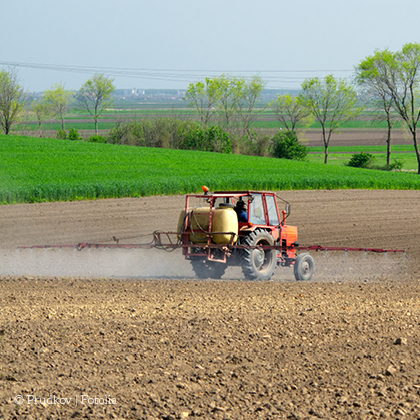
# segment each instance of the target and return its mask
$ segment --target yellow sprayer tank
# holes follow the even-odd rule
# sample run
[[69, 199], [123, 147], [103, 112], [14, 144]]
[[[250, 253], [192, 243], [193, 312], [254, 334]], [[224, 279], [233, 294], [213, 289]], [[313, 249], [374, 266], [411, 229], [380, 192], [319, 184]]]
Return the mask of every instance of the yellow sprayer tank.
[[181, 239], [181, 235], [180, 235], [182, 230], [184, 226], [183, 227], [185, 216], [185, 210], [181, 210], [178, 221], [177, 228], [178, 238]]
[[[201, 232], [209, 232], [210, 207], [198, 207], [192, 211], [190, 217], [191, 229], [193, 232], [190, 236], [190, 241], [194, 243], [207, 243], [207, 234]], [[214, 216], [214, 209], [212, 209], [213, 214]]]
[[[222, 234], [214, 234], [212, 238], [214, 243], [219, 244], [228, 244], [236, 242], [238, 233], [238, 220], [237, 215], [234, 209], [229, 207], [223, 207], [215, 209], [213, 219], [212, 228], [212, 232], [227, 232]], [[236, 234], [232, 237], [231, 233]]]
[[[221, 207], [223, 208], [212, 209], [213, 219], [211, 232], [222, 232], [224, 233], [212, 235], [213, 242], [219, 244], [229, 244], [237, 241], [238, 229], [238, 221], [236, 213], [233, 208], [227, 207]], [[193, 243], [207, 243], [207, 234], [203, 232], [209, 232], [210, 207], [199, 207], [191, 211], [189, 218], [190, 220], [190, 229], [194, 232], [190, 234], [190, 241]], [[182, 229], [185, 216], [185, 210], [182, 210], [179, 216], [177, 230], [180, 233]], [[234, 233], [233, 242], [231, 233]]]
[[[192, 229], [194, 233], [190, 235], [189, 240], [193, 243], [207, 243], [207, 235], [200, 232], [200, 228], [197, 226], [199, 225], [206, 231], [208, 231], [209, 225], [209, 208], [207, 208], [207, 211], [203, 211], [199, 208], [192, 211], [189, 215], [191, 226], [187, 226], [188, 231]], [[184, 226], [183, 225], [185, 221], [185, 210], [181, 210], [178, 221], [177, 230], [179, 234], [179, 239], [181, 239], [181, 232]]]
[[[194, 209], [189, 212], [189, 220], [190, 226], [187, 226], [187, 229], [194, 232], [190, 234], [190, 238], [189, 240], [193, 243], [207, 243], [207, 234], [202, 232], [209, 232], [209, 221], [210, 207], [200, 207], [195, 209]], [[185, 219], [185, 210], [181, 210], [178, 221], [177, 230], [178, 233], [181, 233]]]

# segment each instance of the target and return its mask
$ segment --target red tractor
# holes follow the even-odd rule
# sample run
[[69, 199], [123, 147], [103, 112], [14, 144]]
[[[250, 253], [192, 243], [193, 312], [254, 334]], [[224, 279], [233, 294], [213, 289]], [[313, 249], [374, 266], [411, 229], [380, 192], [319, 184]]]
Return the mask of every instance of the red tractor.
[[[154, 248], [169, 251], [181, 248], [185, 258], [189, 259], [196, 274], [200, 278], [220, 279], [228, 266], [241, 266], [245, 278], [251, 280], [268, 280], [272, 277], [277, 266], [293, 267], [296, 280], [310, 280], [314, 272], [314, 261], [308, 253], [296, 254], [301, 249], [319, 251], [347, 251], [383, 253], [405, 253], [405, 250], [372, 248], [338, 247], [326, 247], [319, 245], [299, 246], [296, 226], [286, 226], [286, 220], [290, 213], [290, 204], [272, 192], [246, 191], [223, 191], [209, 192], [208, 187], [203, 187], [204, 194], [190, 194], [186, 196], [185, 209], [180, 213], [177, 232], [154, 231], [152, 242], [140, 244], [119, 243], [120, 239], [113, 237], [115, 243], [93, 243], [81, 242], [77, 244], [43, 245], [21, 246], [20, 249], [46, 248], [72, 248], [77, 250], [106, 248], [133, 249], [149, 249]], [[277, 197], [285, 203], [285, 210], [279, 212]]]
[[286, 225], [286, 219], [290, 213], [290, 205], [285, 200], [285, 209], [280, 214], [277, 202], [277, 195], [273, 192], [243, 191], [223, 191], [209, 192], [208, 187], [203, 187], [204, 195], [187, 195], [185, 209], [181, 213], [178, 225], [179, 240], [186, 258], [190, 260], [194, 271], [199, 278], [220, 279], [228, 266], [241, 266], [245, 278], [251, 280], [268, 280], [273, 276], [275, 268], [280, 265], [286, 267], [293, 266], [296, 280], [310, 280], [314, 272], [314, 262], [311, 256], [306, 253], [297, 255], [298, 242], [297, 227]]

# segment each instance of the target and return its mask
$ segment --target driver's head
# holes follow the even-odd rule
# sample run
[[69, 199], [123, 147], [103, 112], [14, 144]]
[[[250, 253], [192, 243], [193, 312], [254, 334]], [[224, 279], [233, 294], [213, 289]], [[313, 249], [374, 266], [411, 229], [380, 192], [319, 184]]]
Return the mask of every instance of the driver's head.
[[236, 207], [240, 210], [244, 210], [246, 209], [246, 205], [244, 201], [241, 199], [237, 201]]

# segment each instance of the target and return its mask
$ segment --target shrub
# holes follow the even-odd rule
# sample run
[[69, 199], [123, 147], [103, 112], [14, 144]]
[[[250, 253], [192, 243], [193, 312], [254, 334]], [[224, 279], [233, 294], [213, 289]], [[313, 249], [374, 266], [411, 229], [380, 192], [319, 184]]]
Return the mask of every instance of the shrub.
[[236, 154], [256, 156], [260, 156], [269, 157], [271, 152], [270, 146], [272, 140], [271, 136], [265, 135], [266, 134], [253, 133], [252, 138], [248, 136], [235, 136], [230, 135], [231, 140], [232, 144], [232, 152]]
[[67, 132], [64, 130], [60, 129], [59, 131], [58, 129], [57, 135], [57, 139], [67, 139]]
[[404, 164], [404, 161], [396, 159], [394, 159], [394, 162], [389, 165], [389, 170], [399, 170], [399, 171], [403, 168]]
[[272, 139], [272, 154], [274, 157], [301, 161], [306, 159], [308, 152], [306, 146], [300, 143], [295, 132], [293, 131], [284, 131], [286, 132], [278, 131]]
[[168, 118], [148, 119], [150, 118], [136, 121], [118, 121], [113, 129], [108, 134], [109, 141], [113, 144], [121, 144], [148, 147], [175, 148], [174, 149], [182, 148], [183, 138], [183, 133], [186, 127], [192, 123], [184, 121]]
[[253, 145], [253, 149], [252, 147], [253, 152], [252, 155], [259, 156], [268, 156], [270, 145], [271, 139], [269, 136], [265, 135], [258, 135], [254, 137]]
[[221, 153], [228, 153], [228, 154], [232, 153], [232, 146], [229, 134], [217, 126], [211, 126], [213, 127], [208, 127], [205, 131], [208, 146], [210, 150], [209, 151]]
[[197, 123], [169, 118], [159, 118], [127, 122], [117, 122], [114, 128], [109, 133], [109, 142], [113, 144], [123, 144], [147, 147], [155, 147], [177, 149], [196, 150], [209, 151], [223, 153], [232, 153], [232, 146], [229, 135], [219, 127], [215, 126], [204, 128]]
[[348, 166], [352, 167], [367, 168], [376, 160], [376, 158], [373, 154], [369, 153], [362, 152], [357, 154], [353, 154], [350, 160], [347, 165]]
[[72, 127], [69, 131], [67, 138], [70, 140], [79, 140], [83, 139], [79, 136], [79, 133], [77, 129], [73, 128]]
[[115, 144], [128, 144], [127, 141], [130, 135], [131, 122], [129, 122], [117, 121], [114, 128], [109, 131], [108, 136], [110, 143]]
[[104, 136], [98, 135], [93, 135], [86, 139], [86, 141], [96, 143], [106, 143], [106, 140]]
[[204, 128], [198, 124], [194, 124], [193, 126], [188, 127], [184, 133], [184, 140], [182, 146], [183, 149], [190, 150], [197, 150], [224, 153], [232, 153], [232, 145], [230, 139], [229, 134], [217, 126], [213, 126]]

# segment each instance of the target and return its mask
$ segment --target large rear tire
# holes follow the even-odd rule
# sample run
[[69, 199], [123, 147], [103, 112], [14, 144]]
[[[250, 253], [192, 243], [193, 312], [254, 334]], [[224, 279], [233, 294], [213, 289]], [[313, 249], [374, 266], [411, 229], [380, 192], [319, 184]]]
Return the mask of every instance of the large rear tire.
[[[253, 280], [266, 281], [270, 280], [274, 273], [277, 262], [277, 257], [275, 249], [258, 249], [254, 248], [252, 249], [243, 249], [241, 259], [242, 270], [244, 275], [247, 280]], [[266, 230], [257, 229], [250, 233], [247, 237], [243, 238], [242, 243], [244, 245], [255, 247], [262, 246], [274, 246], [274, 239]]]
[[294, 266], [294, 273], [296, 281], [306, 281], [311, 280], [314, 273], [314, 267], [315, 269], [314, 261], [311, 255], [306, 253], [302, 253], [304, 254], [299, 254], [296, 258]]
[[207, 278], [216, 279], [220, 279], [224, 274], [228, 264], [216, 262], [210, 262], [196, 257], [191, 259], [192, 267], [197, 277], [201, 279], [209, 279]]

